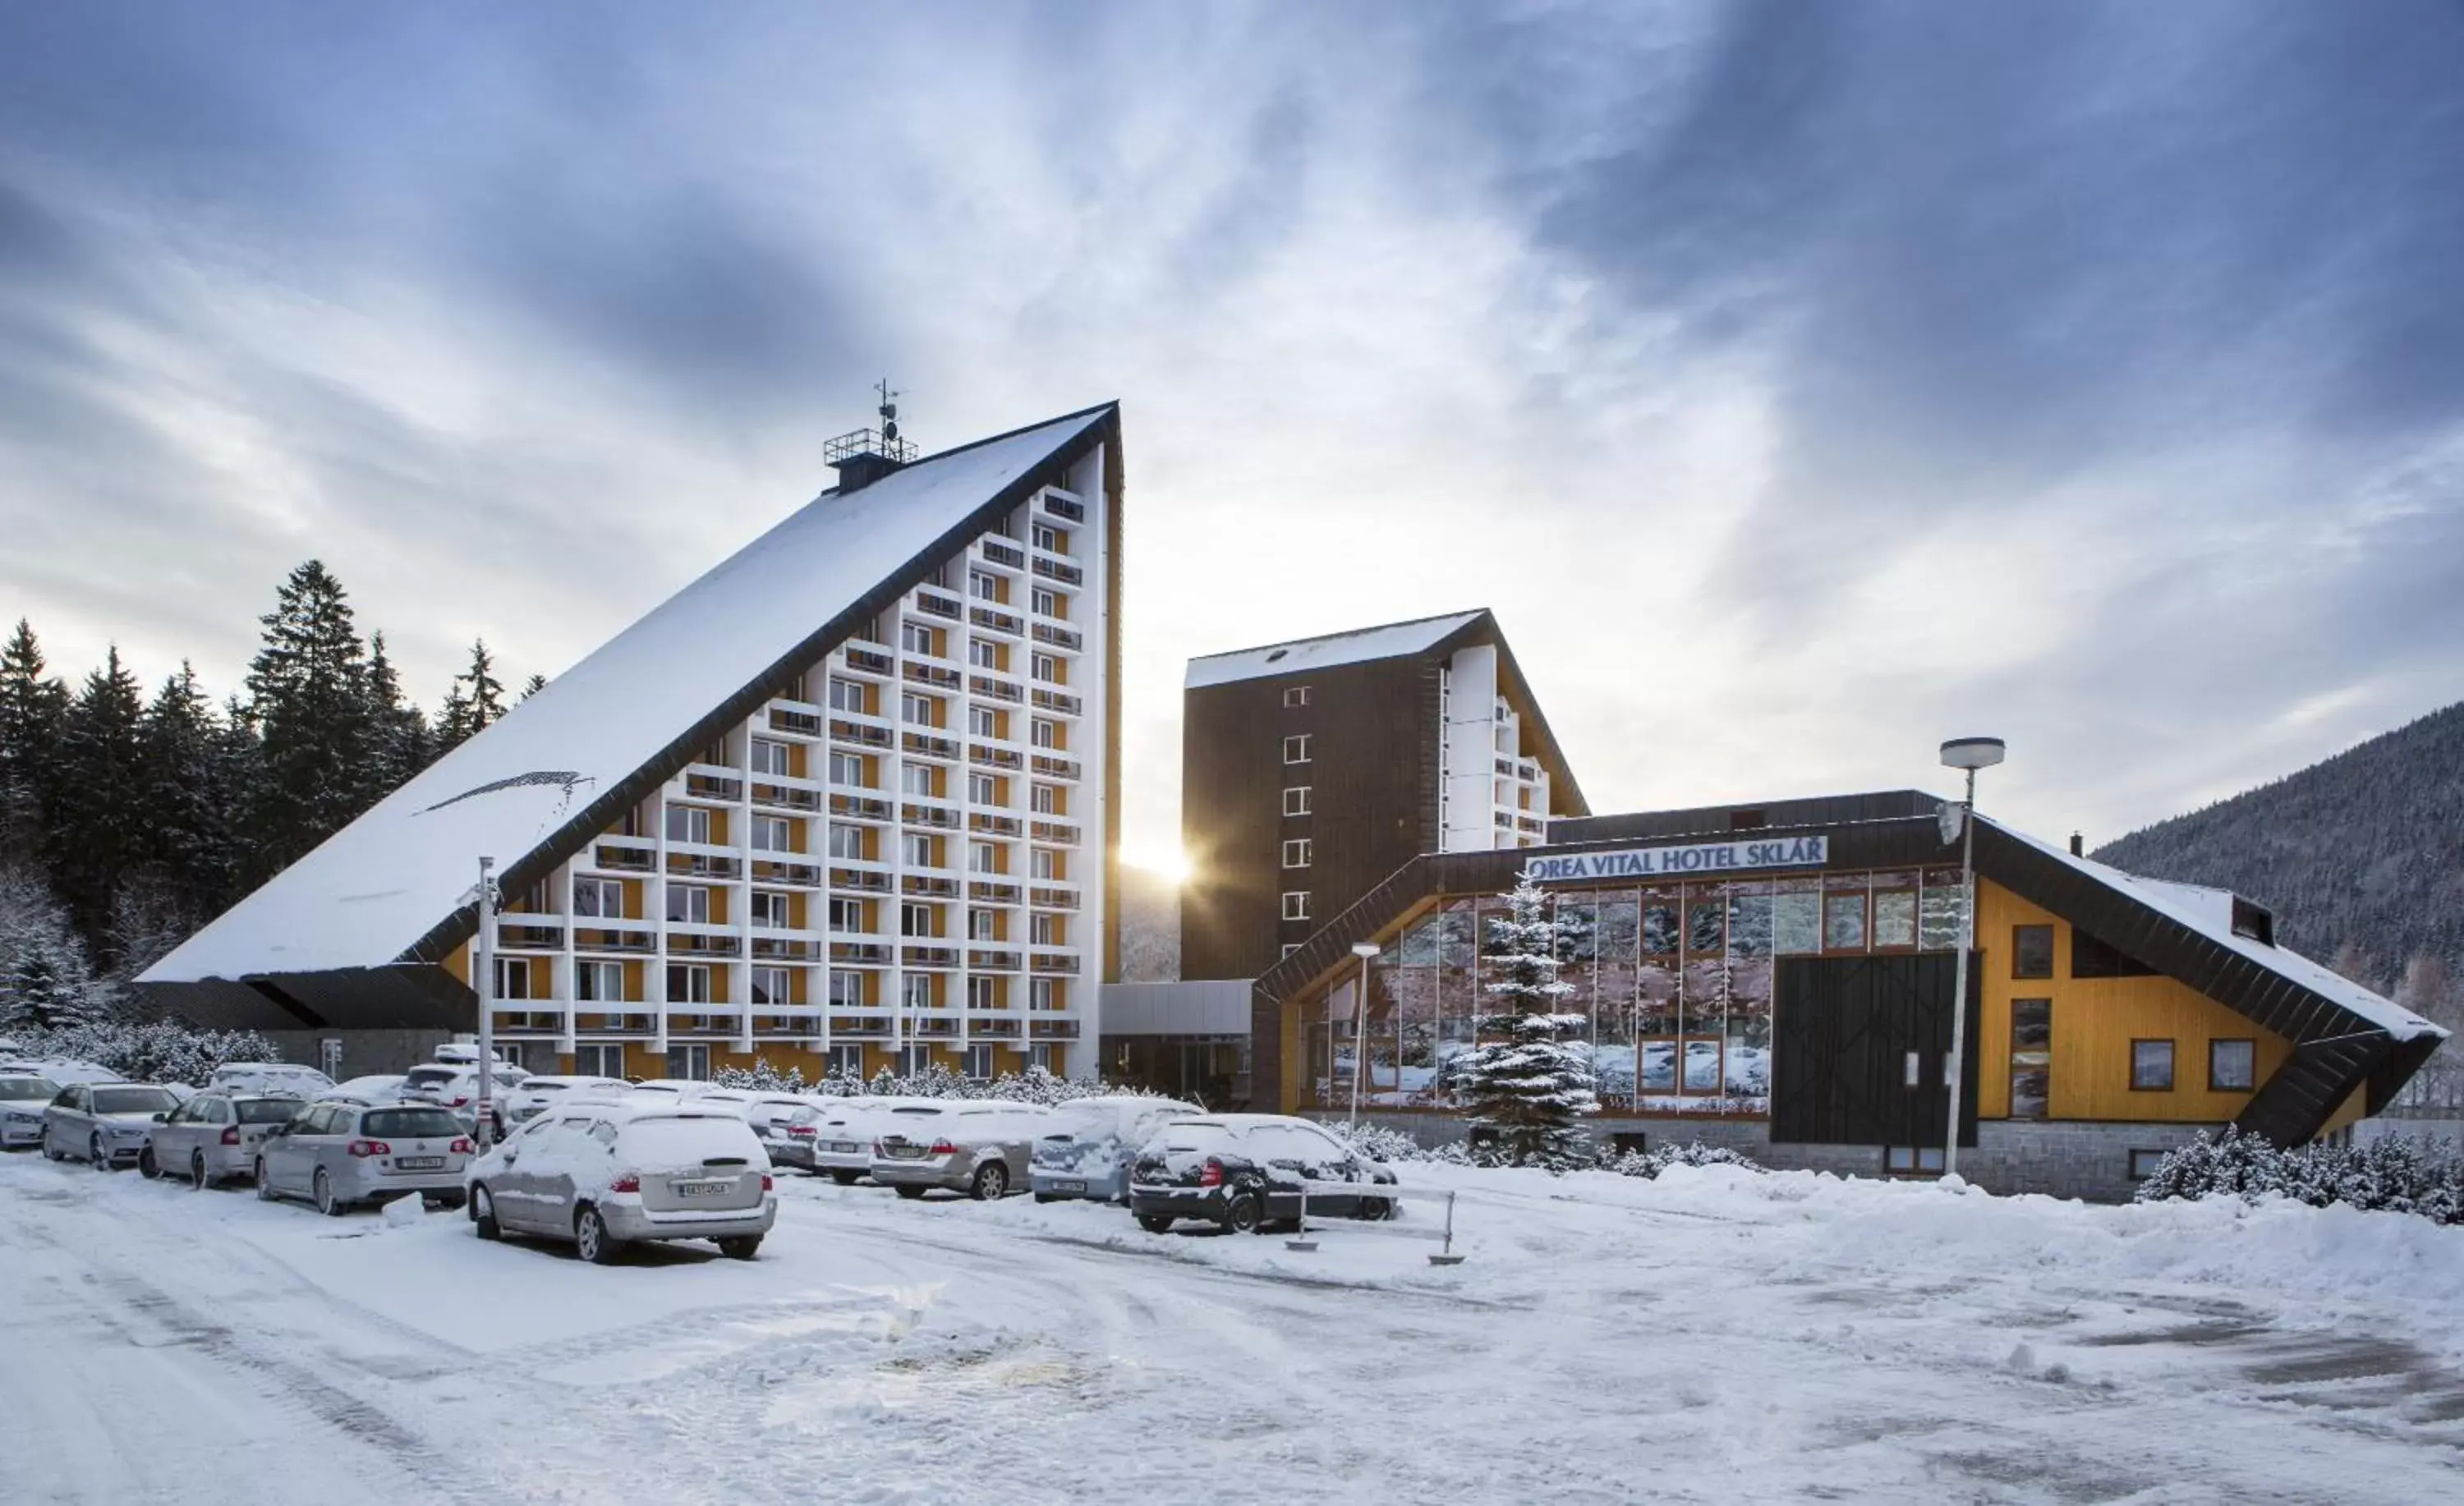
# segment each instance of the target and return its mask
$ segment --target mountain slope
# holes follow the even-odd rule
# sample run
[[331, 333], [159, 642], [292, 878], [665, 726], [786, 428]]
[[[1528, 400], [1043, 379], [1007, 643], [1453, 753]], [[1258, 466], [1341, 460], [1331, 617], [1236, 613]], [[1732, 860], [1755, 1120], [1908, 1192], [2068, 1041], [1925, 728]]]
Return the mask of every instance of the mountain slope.
[[2393, 989], [2409, 961], [2427, 954], [2464, 973], [2464, 703], [2458, 703], [2265, 786], [2140, 830], [2097, 850], [2097, 860], [2153, 877], [2232, 888], [2277, 910], [2278, 942], [2321, 959], [2339, 958], [2339, 969], [2380, 990]]

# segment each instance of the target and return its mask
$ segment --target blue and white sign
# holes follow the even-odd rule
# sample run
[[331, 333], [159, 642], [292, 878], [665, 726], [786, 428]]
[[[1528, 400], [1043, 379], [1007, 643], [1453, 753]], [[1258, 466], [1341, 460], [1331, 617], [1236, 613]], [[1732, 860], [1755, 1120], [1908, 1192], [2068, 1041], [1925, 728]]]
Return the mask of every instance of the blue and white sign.
[[1544, 883], [1623, 879], [1820, 865], [1827, 862], [1827, 835], [1629, 849], [1531, 859], [1528, 867], [1535, 880]]

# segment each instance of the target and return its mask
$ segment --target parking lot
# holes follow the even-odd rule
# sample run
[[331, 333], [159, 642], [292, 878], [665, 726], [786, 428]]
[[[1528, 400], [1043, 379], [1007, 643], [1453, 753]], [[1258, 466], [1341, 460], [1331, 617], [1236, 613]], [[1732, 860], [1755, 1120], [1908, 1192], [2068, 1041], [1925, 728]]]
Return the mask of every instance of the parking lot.
[[15, 1154], [0, 1160], [0, 1425], [12, 1489], [43, 1501], [331, 1501], [339, 1492], [459, 1501], [1430, 1500], [1798, 1499], [1822, 1491], [2012, 1500], [2433, 1500], [2456, 1489], [2464, 1385], [2453, 1368], [2464, 1277], [2431, 1268], [2446, 1232], [2379, 1214], [2237, 1230], [2205, 1209], [2111, 1210], [1785, 1179], [1548, 1177], [1430, 1169], [1463, 1186], [1463, 1266], [1432, 1269], [1429, 1205], [1392, 1224], [1330, 1223], [1307, 1255], [1269, 1236], [1142, 1233], [1115, 1207], [923, 1200], [783, 1175], [780, 1226], [754, 1263], [682, 1245], [594, 1269], [563, 1247], [481, 1243], [458, 1213], [342, 1218]]

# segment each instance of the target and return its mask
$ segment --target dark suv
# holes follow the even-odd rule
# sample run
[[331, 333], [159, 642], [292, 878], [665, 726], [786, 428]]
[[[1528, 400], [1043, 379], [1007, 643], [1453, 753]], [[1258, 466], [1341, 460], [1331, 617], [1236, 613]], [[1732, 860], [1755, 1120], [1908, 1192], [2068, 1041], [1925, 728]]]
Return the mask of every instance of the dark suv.
[[1297, 1222], [1303, 1214], [1303, 1182], [1357, 1184], [1359, 1192], [1309, 1190], [1306, 1209], [1312, 1215], [1382, 1219], [1394, 1216], [1395, 1200], [1375, 1195], [1374, 1188], [1397, 1183], [1391, 1168], [1362, 1157], [1312, 1122], [1287, 1116], [1235, 1114], [1185, 1118], [1167, 1125], [1139, 1150], [1132, 1166], [1129, 1193], [1131, 1209], [1142, 1228], [1160, 1234], [1180, 1219], [1205, 1220], [1232, 1233]]

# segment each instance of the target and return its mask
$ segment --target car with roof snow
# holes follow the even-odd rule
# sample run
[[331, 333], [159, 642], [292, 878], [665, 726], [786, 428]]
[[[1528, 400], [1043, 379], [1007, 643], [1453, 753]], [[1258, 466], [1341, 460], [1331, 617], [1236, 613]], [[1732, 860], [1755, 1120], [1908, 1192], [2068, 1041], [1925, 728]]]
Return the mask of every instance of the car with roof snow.
[[146, 1146], [155, 1123], [180, 1106], [181, 1098], [163, 1085], [114, 1081], [101, 1083], [72, 1083], [61, 1089], [45, 1110], [41, 1145], [51, 1160], [82, 1159], [100, 1169], [110, 1169], [122, 1163], [134, 1164]]
[[137, 1165], [145, 1177], [183, 1177], [200, 1191], [230, 1180], [253, 1176], [255, 1159], [264, 1142], [279, 1127], [310, 1106], [303, 1098], [286, 1095], [220, 1092], [209, 1089], [189, 1099], [153, 1127]]
[[345, 1080], [325, 1091], [311, 1095], [312, 1102], [338, 1102], [368, 1106], [406, 1102], [405, 1076], [401, 1074], [379, 1074], [359, 1077]]
[[[1151, 1233], [1167, 1233], [1177, 1220], [1204, 1220], [1232, 1233], [1300, 1221], [1304, 1211], [1321, 1216], [1381, 1219], [1395, 1216], [1396, 1201], [1375, 1195], [1375, 1188], [1397, 1182], [1392, 1168], [1362, 1156], [1313, 1122], [1289, 1115], [1222, 1114], [1184, 1119], [1166, 1124], [1133, 1158], [1128, 1202], [1139, 1225]], [[1304, 1184], [1353, 1184], [1359, 1191], [1329, 1190]]]
[[475, 1146], [452, 1111], [431, 1103], [410, 1102], [372, 1106], [328, 1102], [309, 1104], [303, 1112], [275, 1128], [258, 1146], [253, 1168], [259, 1198], [304, 1197], [330, 1216], [341, 1216], [356, 1206], [415, 1193], [427, 1201], [459, 1203], [465, 1171]]
[[[474, 1119], [479, 1089], [477, 1065], [437, 1062], [415, 1067], [406, 1073], [402, 1090], [405, 1100], [432, 1103], [448, 1109], [467, 1121]], [[503, 1100], [531, 1076], [521, 1068], [498, 1062], [491, 1070], [490, 1093], [501, 1118]]]
[[200, 1091], [229, 1094], [280, 1095], [310, 1101], [335, 1088], [337, 1084], [322, 1071], [303, 1065], [275, 1062], [226, 1062], [214, 1069]]
[[610, 1098], [629, 1092], [631, 1084], [622, 1079], [600, 1076], [543, 1074], [530, 1077], [504, 1094], [504, 1117], [509, 1124], [520, 1124], [573, 1097]]
[[1080, 1198], [1115, 1202], [1127, 1200], [1131, 1163], [1136, 1152], [1171, 1121], [1203, 1116], [1199, 1106], [1174, 1099], [1135, 1095], [1108, 1095], [1068, 1101], [1051, 1107], [1048, 1125], [1032, 1146], [1029, 1184], [1037, 1202]]
[[772, 1150], [781, 1134], [777, 1126], [798, 1112], [811, 1106], [811, 1099], [779, 1091], [717, 1088], [694, 1096], [691, 1101], [696, 1107], [725, 1105], [744, 1118], [767, 1149]]
[[623, 1103], [563, 1105], [539, 1117], [471, 1164], [466, 1180], [468, 1212], [481, 1240], [517, 1233], [571, 1241], [584, 1260], [603, 1265], [617, 1261], [627, 1244], [709, 1238], [730, 1258], [752, 1260], [776, 1218], [776, 1195], [768, 1158], [745, 1120], [727, 1108], [630, 1102]]
[[876, 1184], [891, 1187], [903, 1198], [919, 1198], [932, 1190], [955, 1191], [980, 1201], [993, 1201], [1025, 1187], [1034, 1142], [1049, 1121], [1049, 1111], [1041, 1105], [997, 1101], [938, 1100], [892, 1108], [871, 1120], [876, 1134], [868, 1172]]
[[905, 1104], [932, 1105], [946, 1102], [938, 1099], [885, 1095], [849, 1098], [823, 1104], [811, 1151], [812, 1170], [831, 1177], [842, 1186], [852, 1185], [869, 1174], [873, 1156], [874, 1120]]
[[61, 1092], [61, 1085], [51, 1079], [33, 1072], [0, 1069], [0, 1149], [30, 1147], [42, 1142], [45, 1107]]

